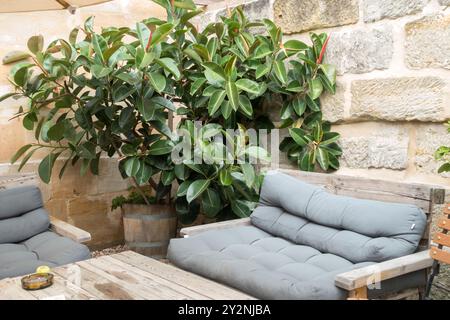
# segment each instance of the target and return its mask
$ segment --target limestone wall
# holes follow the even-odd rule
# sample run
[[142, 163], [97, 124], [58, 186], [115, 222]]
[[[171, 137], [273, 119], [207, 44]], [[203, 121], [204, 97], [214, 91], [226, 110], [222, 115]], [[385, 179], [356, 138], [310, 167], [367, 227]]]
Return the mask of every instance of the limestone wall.
[[[79, 166], [67, 171], [63, 179], [59, 180], [57, 176], [57, 170], [52, 182], [48, 185], [41, 184], [47, 207], [51, 214], [87, 230], [92, 233], [93, 239], [89, 245], [93, 248], [99, 248], [122, 242], [123, 235], [119, 211], [111, 212], [110, 207], [112, 198], [122, 193], [127, 187], [127, 183], [122, 180], [118, 173], [116, 160], [103, 159], [101, 165], [100, 176], [96, 177], [89, 175], [83, 178], [79, 177]], [[60, 37], [67, 38], [71, 29], [81, 24], [88, 17], [94, 14], [97, 28], [104, 26], [134, 26], [136, 22], [151, 16], [163, 17], [163, 12], [159, 6], [153, 4], [149, 1], [135, 0], [115, 0], [104, 4], [79, 9], [76, 15], [71, 15], [66, 11], [55, 11], [20, 13], [0, 14], [0, 57], [13, 50], [26, 50], [26, 40], [33, 35], [42, 34], [45, 38], [45, 44]], [[20, 101], [8, 100], [0, 103], [0, 175], [12, 174], [17, 172], [17, 165], [13, 166], [9, 164], [10, 158], [19, 147], [34, 140], [34, 134], [25, 130], [21, 124], [21, 119], [9, 120], [18, 109]], [[10, 66], [0, 65], [0, 96], [11, 90], [7, 78]], [[25, 167], [24, 172], [37, 172], [37, 167], [42, 154], [36, 154], [30, 164]]]

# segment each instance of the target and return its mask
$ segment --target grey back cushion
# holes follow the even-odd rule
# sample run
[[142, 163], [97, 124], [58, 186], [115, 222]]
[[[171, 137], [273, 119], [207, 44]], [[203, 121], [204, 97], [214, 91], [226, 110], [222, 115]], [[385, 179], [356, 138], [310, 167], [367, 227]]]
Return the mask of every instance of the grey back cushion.
[[17, 188], [7, 189], [3, 191], [0, 191], [0, 219], [4, 219], [19, 216], [23, 214], [39, 208], [43, 207], [42, 197], [39, 188], [35, 186], [26, 186]]
[[413, 205], [393, 203], [359, 199], [331, 194], [320, 187], [311, 185], [279, 172], [271, 171], [266, 175], [261, 192], [260, 203], [251, 216], [252, 224], [274, 235], [288, 239], [298, 244], [311, 246], [319, 251], [338, 255], [355, 263], [368, 261], [377, 262], [383, 261], [412, 253], [416, 250], [426, 226], [426, 216], [421, 209]]
[[48, 214], [43, 207], [42, 197], [39, 188], [32, 186], [9, 189], [0, 192], [0, 243], [15, 243], [23, 241], [32, 237], [44, 231], [48, 230], [50, 224]]

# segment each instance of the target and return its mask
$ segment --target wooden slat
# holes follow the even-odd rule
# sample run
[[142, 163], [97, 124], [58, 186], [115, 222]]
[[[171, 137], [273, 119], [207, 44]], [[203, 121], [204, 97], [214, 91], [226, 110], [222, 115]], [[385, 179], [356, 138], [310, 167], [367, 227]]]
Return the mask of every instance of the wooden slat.
[[91, 240], [91, 236], [89, 232], [85, 231], [70, 224], [54, 217], [50, 217], [50, 226], [52, 230], [56, 233], [60, 235], [71, 239], [79, 243], [87, 242]]
[[348, 300], [367, 300], [368, 298], [368, 291], [366, 286], [358, 288], [354, 289], [356, 290], [351, 290], [348, 295]]
[[445, 251], [436, 247], [431, 247], [430, 250], [430, 254], [432, 258], [441, 262], [448, 264], [450, 264], [450, 253], [449, 251]]
[[109, 263], [112, 265], [116, 265], [124, 270], [128, 270], [133, 273], [140, 276], [142, 280], [143, 279], [148, 279], [152, 286], [156, 286], [158, 291], [164, 291], [164, 294], [162, 296], [170, 294], [171, 296], [166, 299], [186, 299], [184, 298], [206, 300], [209, 298], [207, 296], [198, 293], [190, 289], [185, 288], [185, 287], [160, 277], [153, 274], [130, 264], [119, 260], [114, 257], [110, 256], [102, 257], [104, 261]]
[[[105, 300], [143, 300], [146, 298], [132, 290], [123, 287], [119, 284], [98, 274], [82, 267], [83, 266], [78, 266], [80, 271], [80, 287], [98, 299]], [[72, 275], [73, 265], [68, 265], [53, 269], [53, 272], [64, 278], [68, 278]]]
[[254, 299], [254, 298], [246, 294], [215, 282], [192, 273], [187, 272], [171, 265], [165, 264], [130, 251], [126, 251], [118, 254], [112, 255], [113, 258], [127, 263], [137, 267], [143, 270], [195, 291], [212, 299], [219, 300], [243, 300]]
[[21, 285], [20, 278], [8, 278], [0, 280], [0, 300], [37, 300], [29, 291], [22, 289]]
[[429, 213], [430, 201], [415, 198], [405, 197], [400, 196], [396, 194], [389, 193], [385, 193], [379, 190], [377, 191], [357, 189], [351, 189], [342, 187], [344, 188], [337, 188], [329, 191], [339, 195], [340, 195], [362, 199], [382, 201], [389, 202], [399, 203], [410, 204], [414, 205], [422, 209], [425, 213]]
[[450, 219], [444, 219], [446, 218], [439, 220], [438, 225], [438, 227], [446, 230], [450, 230]]
[[201, 233], [206, 231], [215, 230], [225, 229], [240, 226], [244, 226], [249, 225], [251, 224], [250, 219], [251, 218], [241, 218], [243, 219], [238, 219], [220, 222], [209, 224], [201, 225], [190, 227], [184, 228], [180, 230], [180, 235], [183, 236], [190, 236]]
[[403, 197], [431, 201], [431, 191], [436, 188], [436, 186], [413, 183], [405, 183], [359, 177], [334, 174], [326, 174], [305, 172], [297, 170], [283, 169], [277, 170], [312, 184], [334, 187], [336, 189], [351, 189], [356, 190], [373, 191], [374, 193], [398, 195], [399, 199]]
[[450, 234], [438, 233], [436, 233], [433, 239], [435, 243], [445, 246], [450, 247]]
[[368, 285], [368, 280], [374, 280], [381, 281], [397, 277], [409, 273], [431, 267], [433, 261], [428, 250], [379, 263], [358, 269], [339, 274], [335, 278], [335, 284], [339, 287], [348, 290], [354, 290]]
[[85, 260], [77, 263], [79, 266], [94, 273], [99, 276], [108, 280], [121, 289], [140, 297], [146, 300], [152, 300], [165, 299], [160, 296], [161, 292], [158, 292], [157, 287], [147, 282], [148, 286], [144, 286], [144, 280], [128, 271], [103, 263], [97, 259]]

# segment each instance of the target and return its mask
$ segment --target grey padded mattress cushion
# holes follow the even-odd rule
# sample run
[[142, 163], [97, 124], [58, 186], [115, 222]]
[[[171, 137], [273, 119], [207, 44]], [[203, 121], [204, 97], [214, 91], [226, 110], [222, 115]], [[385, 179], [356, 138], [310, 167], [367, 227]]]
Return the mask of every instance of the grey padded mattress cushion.
[[[168, 259], [177, 266], [181, 268], [235, 288], [259, 299], [291, 299], [314, 300], [343, 299], [347, 298], [347, 292], [335, 286], [334, 281], [335, 276], [340, 273], [372, 264], [368, 262], [354, 264], [348, 260], [333, 254], [323, 253], [309, 246], [299, 245], [278, 237], [274, 237], [270, 234], [253, 226], [244, 226], [227, 229], [209, 231], [188, 238], [171, 240], [168, 252]], [[380, 289], [369, 291], [369, 297], [375, 297], [382, 293], [414, 287], [424, 284], [425, 276], [418, 273], [411, 273], [405, 277], [382, 282]]]
[[90, 251], [86, 246], [75, 242], [67, 238], [62, 237], [50, 231], [46, 231], [20, 243], [10, 244], [0, 244], [0, 279], [7, 277], [11, 277], [18, 276], [35, 272], [37, 266], [45, 265], [52, 267], [66, 264], [90, 258]]
[[265, 176], [260, 197], [260, 203], [251, 216], [252, 224], [265, 231], [275, 236], [279, 236], [298, 244], [310, 246], [322, 252], [334, 254], [344, 258], [354, 263], [369, 261], [380, 262], [413, 253], [417, 248], [426, 226], [426, 216], [421, 209], [413, 205], [366, 200], [334, 195], [319, 187], [308, 184], [287, 175], [272, 170]]
[[13, 188], [0, 191], [0, 220], [13, 217], [16, 217], [39, 208], [43, 207], [42, 197], [39, 188], [35, 186], [25, 186], [23, 187]]

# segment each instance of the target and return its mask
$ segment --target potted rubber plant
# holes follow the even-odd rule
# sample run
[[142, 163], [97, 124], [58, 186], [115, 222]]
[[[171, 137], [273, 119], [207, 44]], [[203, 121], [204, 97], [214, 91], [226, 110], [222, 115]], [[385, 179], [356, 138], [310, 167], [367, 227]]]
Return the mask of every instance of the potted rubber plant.
[[[175, 178], [173, 162], [169, 158], [173, 146], [172, 133], [168, 123], [169, 113], [175, 110], [171, 97], [175, 83], [180, 76], [179, 68], [172, 59], [167, 57], [166, 51], [170, 49], [165, 42], [175, 25], [151, 17], [136, 24], [136, 28], [120, 27], [103, 28], [100, 32], [94, 32], [92, 16], [84, 23], [83, 27], [74, 29], [68, 38], [55, 40], [45, 47], [43, 36], [32, 36], [28, 42], [29, 53], [16, 52], [7, 56], [6, 62], [17, 62], [12, 68], [9, 79], [16, 90], [0, 98], [25, 98], [15, 117], [22, 117], [24, 128], [34, 132], [36, 141], [21, 147], [11, 159], [12, 164], [20, 160], [20, 171], [38, 149], [47, 153], [40, 163], [38, 169], [41, 180], [46, 183], [50, 182], [56, 161], [62, 161], [59, 177], [63, 176], [68, 166], [79, 164], [81, 176], [89, 171], [97, 176], [102, 157], [118, 158], [118, 169], [124, 178], [130, 179], [133, 189], [129, 196], [115, 199], [113, 205], [123, 207], [125, 236], [129, 242], [166, 242], [175, 235], [176, 219], [169, 191]], [[159, 214], [154, 219], [166, 220], [158, 230], [144, 219], [149, 214]], [[164, 255], [165, 244], [155, 252], [151, 249], [142, 251], [148, 254]], [[134, 213], [135, 222], [125, 220]], [[144, 229], [139, 229], [137, 223]]]

